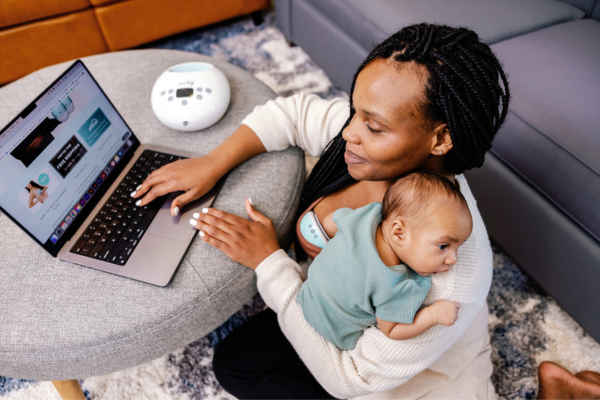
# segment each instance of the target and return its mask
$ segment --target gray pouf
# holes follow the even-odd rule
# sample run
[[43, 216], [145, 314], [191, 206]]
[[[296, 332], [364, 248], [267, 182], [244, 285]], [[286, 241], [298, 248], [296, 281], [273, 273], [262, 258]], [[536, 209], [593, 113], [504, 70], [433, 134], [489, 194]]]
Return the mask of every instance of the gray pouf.
[[[102, 375], [141, 364], [162, 356], [205, 335], [221, 324], [256, 293], [256, 279], [253, 271], [236, 263], [198, 238], [194, 240], [171, 283], [165, 289], [58, 260], [50, 256], [6, 216], [0, 212], [0, 375], [32, 380], [60, 380]], [[234, 131], [255, 106], [275, 97], [271, 90], [248, 73], [235, 66], [193, 53], [167, 50], [138, 50], [87, 57], [82, 59], [107, 95], [141, 141], [206, 154]], [[250, 196], [257, 209], [272, 219], [282, 244], [289, 243], [302, 185], [305, 179], [303, 154], [297, 147], [256, 157], [232, 171], [213, 207], [245, 217], [244, 200]], [[231, 103], [228, 112], [218, 124], [204, 131], [189, 133], [176, 132], [161, 125], [153, 115], [150, 105], [151, 88], [159, 75], [170, 66], [188, 61], [209, 61], [225, 72], [231, 86]], [[71, 64], [65, 63], [43, 69], [0, 89], [0, 126], [4, 126]]]

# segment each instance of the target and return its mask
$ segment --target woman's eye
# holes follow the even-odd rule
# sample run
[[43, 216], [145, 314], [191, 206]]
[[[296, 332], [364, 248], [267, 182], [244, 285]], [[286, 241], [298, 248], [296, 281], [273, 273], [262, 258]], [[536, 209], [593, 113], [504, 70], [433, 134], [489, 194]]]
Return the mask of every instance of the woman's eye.
[[448, 244], [441, 244], [437, 246], [442, 250], [443, 250], [448, 247]]
[[380, 130], [376, 130], [372, 128], [369, 124], [366, 124], [367, 127], [370, 132], [375, 133], [379, 133], [383, 131]]

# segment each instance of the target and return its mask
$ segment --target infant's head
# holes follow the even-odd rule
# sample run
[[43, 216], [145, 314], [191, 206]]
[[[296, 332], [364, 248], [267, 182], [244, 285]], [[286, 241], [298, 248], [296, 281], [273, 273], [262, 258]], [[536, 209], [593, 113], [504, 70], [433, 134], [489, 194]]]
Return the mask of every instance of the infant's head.
[[457, 262], [457, 250], [470, 236], [472, 228], [472, 218], [466, 201], [458, 188], [446, 178], [431, 172], [419, 171], [401, 177], [389, 187], [384, 197], [382, 214], [383, 220], [381, 227], [384, 239], [401, 261], [420, 275], [426, 276], [447, 271]]

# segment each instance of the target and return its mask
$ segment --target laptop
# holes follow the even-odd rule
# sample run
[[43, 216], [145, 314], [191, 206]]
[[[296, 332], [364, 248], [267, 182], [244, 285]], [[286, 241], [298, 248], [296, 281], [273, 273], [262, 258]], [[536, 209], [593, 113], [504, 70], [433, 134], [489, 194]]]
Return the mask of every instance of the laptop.
[[6, 126], [0, 132], [0, 209], [50, 254], [62, 260], [160, 286], [166, 286], [171, 280], [197, 231], [188, 222], [194, 213], [211, 205], [222, 184], [223, 180], [205, 196], [189, 204], [175, 218], [169, 213], [172, 200], [183, 192], [172, 193], [157, 199], [143, 207], [138, 207], [130, 194], [153, 171], [169, 163], [198, 155], [190, 152], [152, 145], [142, 145], [82, 62], [78, 60]]

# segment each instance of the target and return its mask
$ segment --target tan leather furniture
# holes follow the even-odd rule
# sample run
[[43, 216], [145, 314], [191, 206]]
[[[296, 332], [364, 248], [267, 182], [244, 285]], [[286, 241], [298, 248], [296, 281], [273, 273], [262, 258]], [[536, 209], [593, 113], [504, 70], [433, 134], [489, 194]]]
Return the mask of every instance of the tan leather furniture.
[[0, 85], [10, 82], [38, 69], [61, 62], [90, 55], [130, 48], [175, 34], [267, 8], [271, 4], [269, 0], [28, 0], [0, 0]]

